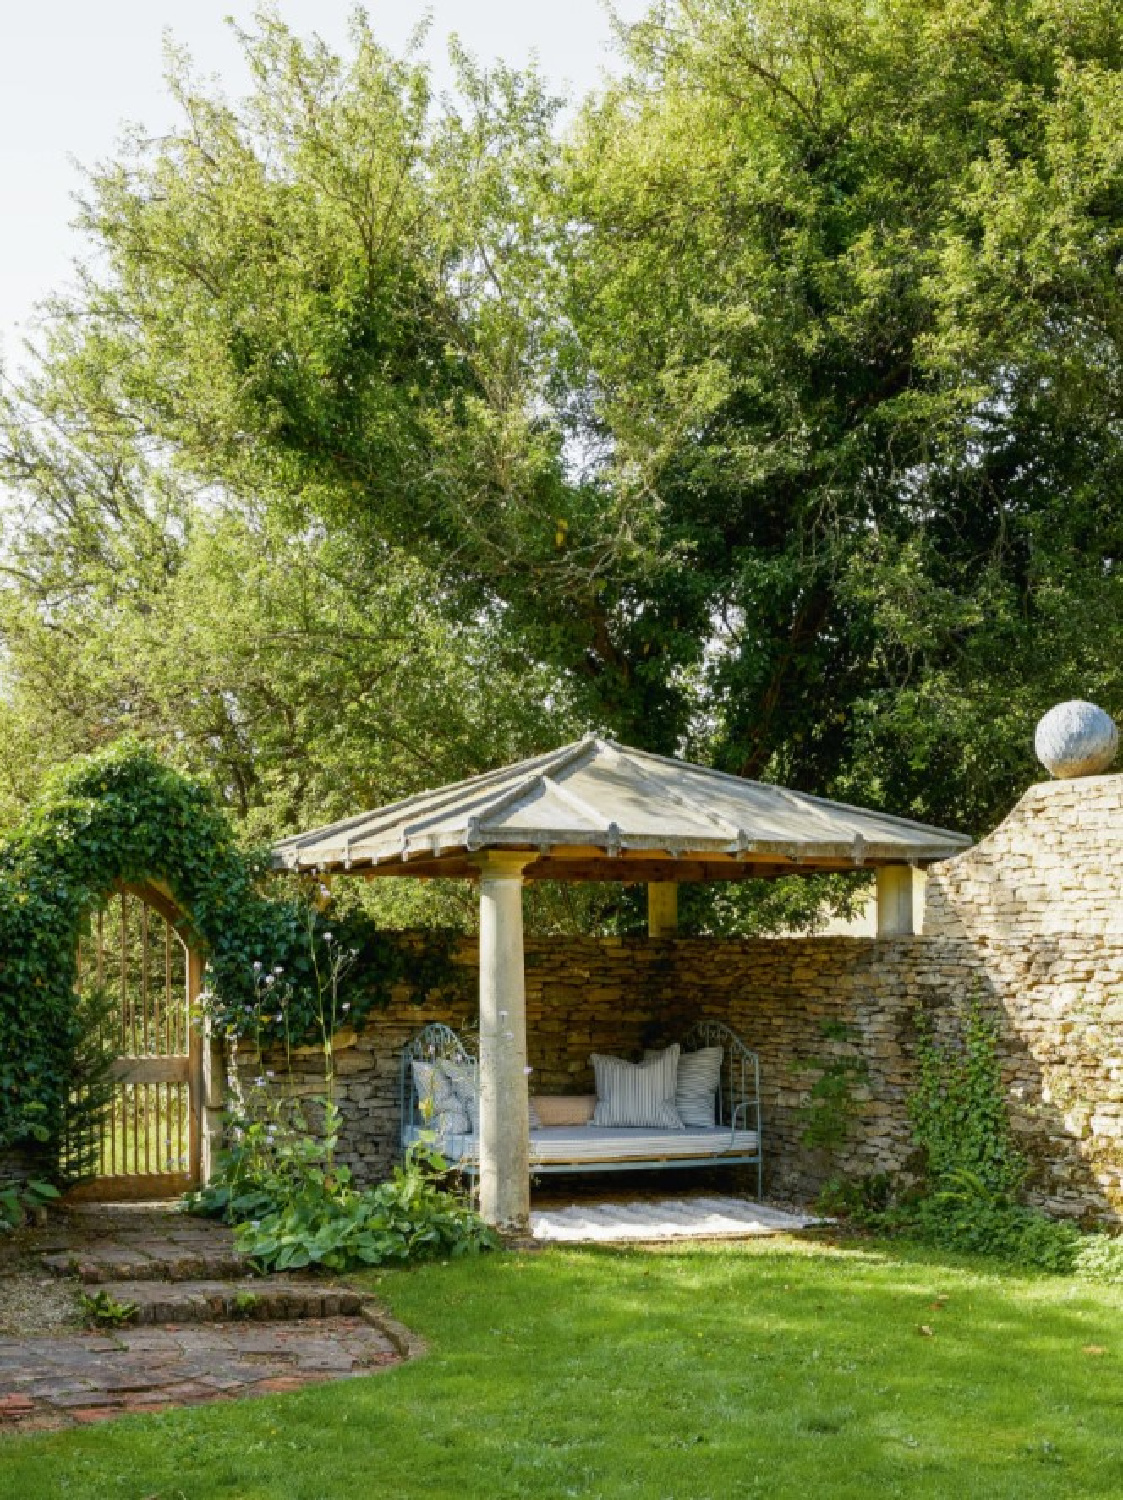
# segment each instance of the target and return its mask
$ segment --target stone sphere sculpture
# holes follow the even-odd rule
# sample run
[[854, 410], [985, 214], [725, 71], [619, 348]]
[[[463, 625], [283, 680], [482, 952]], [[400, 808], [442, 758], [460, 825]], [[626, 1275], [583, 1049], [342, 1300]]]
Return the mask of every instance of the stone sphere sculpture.
[[1089, 702], [1075, 700], [1058, 704], [1043, 716], [1036, 727], [1035, 750], [1038, 757], [1054, 778], [1067, 779], [1096, 774], [1107, 770], [1116, 756], [1120, 737], [1115, 722], [1104, 710]]

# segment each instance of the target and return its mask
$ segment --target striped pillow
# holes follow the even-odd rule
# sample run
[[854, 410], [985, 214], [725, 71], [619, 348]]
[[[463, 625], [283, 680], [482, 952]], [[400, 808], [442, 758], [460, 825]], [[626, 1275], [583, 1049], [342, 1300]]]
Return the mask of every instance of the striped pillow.
[[649, 1061], [637, 1064], [611, 1056], [593, 1054], [590, 1059], [594, 1072], [597, 1100], [592, 1125], [604, 1127], [643, 1127], [684, 1130], [684, 1124], [675, 1106], [679, 1048], [676, 1044]]
[[[721, 1046], [703, 1048], [683, 1054], [679, 1057], [675, 1102], [677, 1110], [685, 1126], [712, 1128], [716, 1125], [716, 1100], [724, 1052]], [[650, 1050], [644, 1053], [645, 1061], [652, 1060], [663, 1054]]]

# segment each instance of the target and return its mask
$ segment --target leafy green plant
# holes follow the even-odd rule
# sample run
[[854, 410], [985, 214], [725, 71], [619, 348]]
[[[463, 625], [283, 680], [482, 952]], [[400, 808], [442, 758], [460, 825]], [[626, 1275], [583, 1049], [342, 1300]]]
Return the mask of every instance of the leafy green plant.
[[[798, 1114], [802, 1125], [801, 1142], [810, 1148], [833, 1152], [839, 1150], [847, 1140], [856, 1105], [854, 1091], [868, 1076], [868, 1065], [864, 1059], [855, 1055], [836, 1055], [825, 1058], [805, 1061], [800, 1064], [803, 1070], [817, 1072], [808, 1094], [808, 1100]], [[851, 1028], [840, 1020], [828, 1019], [821, 1023], [821, 1033], [825, 1042], [846, 1043], [853, 1041]]]
[[66, 1183], [75, 1183], [96, 1175], [103, 1122], [113, 1097], [112, 1065], [118, 1053], [115, 1043], [117, 1014], [115, 998], [106, 987], [94, 985], [78, 991], [73, 1002], [74, 1039], [68, 1062], [68, 1092], [63, 1109], [63, 1137], [56, 1168], [58, 1179]]
[[817, 1211], [827, 1216], [844, 1218], [858, 1224], [876, 1222], [892, 1204], [894, 1196], [893, 1182], [889, 1174], [880, 1173], [854, 1177], [837, 1174], [828, 1179], [817, 1195], [815, 1206]]
[[93, 1294], [83, 1292], [79, 1294], [79, 1310], [83, 1319], [90, 1327], [119, 1327], [135, 1321], [138, 1311], [136, 1304], [125, 1301], [118, 1301], [106, 1289]]
[[855, 1181], [833, 1180], [820, 1196], [819, 1208], [876, 1231], [900, 1234], [941, 1249], [992, 1256], [1023, 1268], [1109, 1281], [1123, 1281], [1123, 1242], [1102, 1233], [1085, 1234], [1071, 1221], [1057, 1220], [1019, 1201], [1027, 1166], [1013, 1139], [999, 1061], [997, 1028], [974, 995], [965, 1007], [959, 1036], [936, 1037], [928, 1025], [921, 1024], [918, 1047], [918, 1082], [908, 1104], [916, 1140], [924, 1152], [926, 1175], [919, 1187], [901, 1195], [886, 1176]]
[[[211, 1183], [185, 1200], [190, 1211], [220, 1216], [234, 1225], [237, 1245], [263, 1271], [281, 1271], [321, 1265], [331, 1270], [419, 1259], [432, 1254], [460, 1255], [488, 1248], [497, 1241], [463, 1197], [444, 1189], [449, 1165], [425, 1144], [415, 1145], [390, 1180], [366, 1191], [355, 1187], [350, 1169], [336, 1160], [341, 1118], [335, 1099], [334, 1031], [341, 1012], [340, 985], [357, 955], [342, 947], [335, 932], [309, 925], [307, 935], [315, 979], [313, 1003], [321, 1041], [324, 1094], [319, 1098], [300, 1102], [264, 1072], [245, 1087], [234, 1054], [229, 1079], [234, 1106], [227, 1118], [227, 1141]], [[254, 972], [255, 993], [267, 995], [288, 1041], [287, 1008], [290, 993], [282, 968], [266, 974], [258, 963]], [[262, 1040], [259, 1028], [256, 1038], [260, 1065]]]
[[495, 1247], [499, 1240], [464, 1199], [441, 1186], [448, 1169], [446, 1161], [423, 1145], [417, 1144], [387, 1182], [361, 1192], [352, 1187], [350, 1170], [342, 1166], [327, 1174], [309, 1173], [300, 1191], [260, 1218], [240, 1223], [235, 1231], [237, 1247], [263, 1271], [280, 1271], [318, 1265], [337, 1272], [354, 1266], [409, 1262], [439, 1255], [456, 1257]]
[[1015, 1199], [1025, 1180], [1026, 1164], [1013, 1139], [998, 1053], [998, 1031], [975, 994], [965, 1008], [960, 1036], [939, 1041], [924, 1016], [919, 1020], [917, 1048], [917, 1082], [908, 1105], [916, 1141], [924, 1151], [927, 1176], [937, 1189], [975, 1179], [986, 1192], [1001, 1199]]
[[0, 1183], [0, 1232], [10, 1231], [21, 1226], [29, 1216], [41, 1211], [60, 1196], [58, 1190], [52, 1183], [34, 1180]]

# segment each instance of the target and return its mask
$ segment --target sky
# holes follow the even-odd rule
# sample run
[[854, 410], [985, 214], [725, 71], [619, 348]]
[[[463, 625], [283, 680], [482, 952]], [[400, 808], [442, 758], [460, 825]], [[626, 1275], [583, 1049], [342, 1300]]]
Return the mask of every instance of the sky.
[[[245, 79], [238, 46], [224, 19], [229, 16], [248, 28], [255, 8], [254, 0], [0, 0], [0, 349], [3, 362], [18, 365], [36, 301], [67, 285], [80, 242], [70, 225], [74, 213], [73, 194], [81, 185], [80, 165], [109, 158], [126, 122], [157, 130], [175, 117], [162, 83], [164, 33], [189, 50], [198, 72], [219, 77], [228, 95], [241, 93]], [[438, 84], [448, 79], [446, 42], [454, 32], [481, 61], [499, 57], [511, 64], [524, 64], [533, 53], [551, 81], [583, 94], [616, 65], [609, 17], [600, 0], [384, 0], [370, 0], [366, 7], [378, 39], [398, 51], [428, 13], [433, 23], [423, 51], [435, 67]], [[354, 0], [279, 0], [280, 15], [295, 29], [343, 47]], [[645, 11], [645, 0], [615, 0], [615, 10], [628, 21]]]

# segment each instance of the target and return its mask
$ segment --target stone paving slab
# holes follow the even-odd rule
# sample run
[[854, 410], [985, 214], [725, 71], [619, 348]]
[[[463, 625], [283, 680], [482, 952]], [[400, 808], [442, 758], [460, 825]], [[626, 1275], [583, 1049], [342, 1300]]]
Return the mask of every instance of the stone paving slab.
[[583, 1203], [537, 1210], [531, 1213], [531, 1232], [534, 1239], [541, 1242], [614, 1243], [721, 1238], [753, 1237], [795, 1232], [825, 1221], [820, 1218], [781, 1210], [755, 1201], [730, 1197], [694, 1196], [674, 1199], [639, 1199], [631, 1202]]
[[400, 1342], [368, 1317], [340, 1316], [285, 1324], [208, 1323], [185, 1330], [174, 1327], [122, 1330], [111, 1338], [94, 1334], [45, 1339], [0, 1341], [0, 1426], [44, 1427], [96, 1421], [128, 1412], [293, 1390], [311, 1382], [359, 1376], [401, 1362]]

